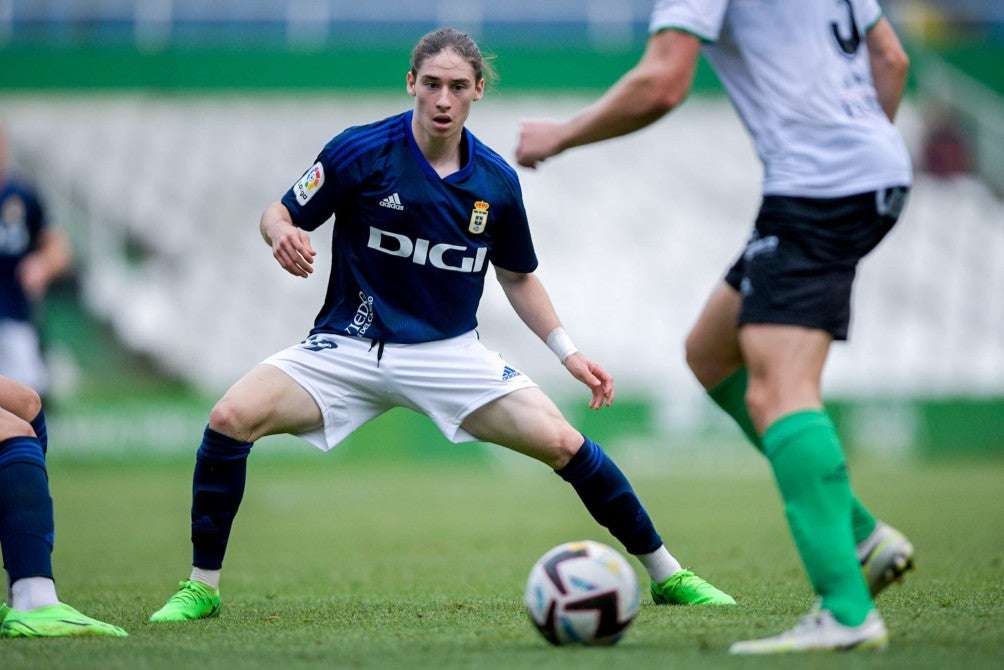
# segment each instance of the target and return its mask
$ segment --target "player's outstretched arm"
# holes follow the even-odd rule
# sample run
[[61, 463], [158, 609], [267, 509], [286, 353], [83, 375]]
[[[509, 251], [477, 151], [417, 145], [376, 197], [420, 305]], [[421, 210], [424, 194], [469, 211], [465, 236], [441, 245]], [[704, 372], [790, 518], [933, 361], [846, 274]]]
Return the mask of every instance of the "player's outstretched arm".
[[626, 73], [596, 102], [564, 123], [543, 119], [530, 119], [522, 121], [516, 160], [521, 166], [534, 168], [539, 163], [568, 149], [628, 134], [648, 126], [682, 103], [690, 91], [700, 48], [700, 41], [696, 36], [676, 30], [665, 30], [650, 36], [641, 61]]
[[590, 388], [592, 396], [589, 406], [594, 409], [611, 404], [614, 398], [614, 385], [612, 376], [596, 363], [577, 350], [566, 335], [545, 288], [537, 276], [531, 273], [518, 273], [495, 267], [496, 276], [508, 300], [521, 320], [558, 355], [560, 361], [573, 376]]
[[880, 103], [890, 121], [894, 120], [905, 88], [909, 67], [909, 59], [890, 23], [883, 16], [868, 32], [866, 38], [873, 80]]
[[308, 234], [294, 225], [286, 207], [278, 201], [267, 206], [263, 212], [260, 222], [260, 231], [265, 242], [271, 246], [274, 257], [283, 269], [295, 276], [306, 278], [313, 272], [313, 263], [316, 253], [312, 248]]
[[69, 270], [72, 262], [72, 253], [68, 238], [63, 232], [50, 227], [42, 230], [37, 250], [27, 255], [19, 264], [16, 271], [20, 282], [30, 300], [41, 300], [51, 283]]

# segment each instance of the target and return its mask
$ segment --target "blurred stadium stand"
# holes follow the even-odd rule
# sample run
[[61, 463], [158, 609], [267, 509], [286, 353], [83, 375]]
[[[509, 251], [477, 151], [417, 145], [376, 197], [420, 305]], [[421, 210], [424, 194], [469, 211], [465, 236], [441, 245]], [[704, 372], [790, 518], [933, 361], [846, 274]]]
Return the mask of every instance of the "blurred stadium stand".
[[[304, 283], [279, 271], [256, 230], [263, 204], [278, 198], [310, 163], [323, 144], [339, 129], [403, 110], [410, 101], [403, 95], [383, 98], [166, 100], [141, 97], [10, 101], [4, 113], [21, 159], [87, 219], [86, 298], [93, 308], [112, 323], [128, 345], [152, 354], [172, 371], [217, 390], [258, 359], [302, 337], [323, 297], [323, 274]], [[522, 178], [543, 262], [542, 273], [573, 332], [589, 351], [612, 366], [629, 385], [691, 386], [679, 356], [686, 327], [698, 311], [708, 288], [739, 248], [756, 206], [759, 166], [731, 109], [719, 99], [691, 99], [673, 118], [633, 138], [573, 152]], [[854, 331], [856, 346], [836, 349], [830, 382], [841, 393], [1004, 393], [1004, 305], [989, 287], [1004, 287], [1004, 206], [982, 183], [967, 177], [943, 180], [921, 176], [901, 225], [862, 269]], [[565, 116], [580, 102], [531, 99], [480, 102], [470, 121], [475, 132], [504, 152], [514, 145], [518, 117], [528, 113]], [[482, 319], [488, 339], [508, 339], [515, 320], [501, 301], [488, 300]], [[510, 354], [540, 375], [562, 375], [542, 346], [527, 339], [525, 350]], [[921, 124], [913, 108], [905, 108], [901, 124], [916, 148]], [[317, 249], [326, 249], [330, 228], [314, 233]], [[652, 145], [673, 148], [670, 152], [646, 151]]]
[[501, 3], [484, 0], [368, 0], [364, 2], [336, 2], [332, 0], [102, 0], [4, 0], [0, 2], [0, 31], [8, 40], [118, 43], [131, 42], [144, 49], [158, 49], [179, 44], [190, 46], [224, 42], [236, 45], [280, 44], [301, 48], [336, 45], [375, 46], [411, 43], [417, 35], [438, 25], [451, 24], [488, 39], [498, 34], [509, 41], [536, 44], [543, 40], [607, 47], [635, 43], [645, 30], [651, 0], [509, 0]]
[[[383, 44], [394, 45], [436, 25], [448, 24], [464, 28], [491, 42], [496, 38], [535, 45], [542, 39], [596, 47], [619, 47], [636, 42], [644, 35], [652, 0], [509, 0], [503, 3], [486, 0], [369, 0], [365, 2], [338, 2], [334, 0], [75, 0], [0, 0], [0, 38], [7, 42], [133, 43], [144, 49], [160, 49], [172, 44], [189, 46], [225, 42], [237, 45], [272, 43], [304, 48], [351, 44], [371, 47]], [[985, 0], [883, 0], [882, 5], [895, 22], [927, 40], [945, 41], [961, 36], [1004, 40], [1004, 4]]]
[[[528, 1], [427, 0], [366, 2], [160, 0], [0, 0], [0, 56], [13, 65], [0, 83], [0, 120], [9, 128], [15, 164], [36, 177], [73, 233], [82, 262], [84, 300], [130, 347], [154, 357], [164, 368], [215, 394], [261, 358], [304, 337], [323, 297], [326, 254], [312, 281], [297, 280], [280, 271], [256, 231], [261, 208], [284, 192], [331, 136], [346, 126], [393, 114], [410, 106], [401, 86], [409, 48], [419, 34], [442, 23], [467, 28], [499, 56], [504, 85], [475, 107], [469, 127], [504, 155], [511, 154], [522, 115], [566, 116], [583, 104], [578, 88], [602, 89], [641, 52], [650, 0]], [[616, 374], [622, 391], [672, 399], [659, 405], [673, 427], [700, 424], [711, 411], [683, 364], [683, 337], [714, 282], [741, 246], [757, 206], [759, 165], [735, 114], [719, 95], [696, 95], [671, 118], [635, 136], [571, 152], [536, 172], [520, 172], [546, 283], [577, 343]], [[883, 5], [911, 42], [917, 81], [898, 121], [921, 168], [933, 113], [957, 120], [979, 178], [966, 170], [937, 177], [921, 172], [901, 224], [861, 268], [851, 346], [836, 346], [825, 382], [829, 396], [883, 399], [961, 396], [1004, 399], [1004, 202], [1004, 148], [999, 58], [984, 64], [978, 44], [1002, 54], [1002, 2], [886, 0]], [[480, 316], [485, 338], [559, 397], [582, 393], [545, 348], [520, 325], [491, 281]], [[315, 248], [326, 251], [331, 228], [314, 233]], [[295, 81], [292, 92], [283, 87], [297, 70], [322, 71]], [[355, 70], [346, 85], [328, 86], [344, 70]], [[877, 421], [891, 431], [889, 411]]]

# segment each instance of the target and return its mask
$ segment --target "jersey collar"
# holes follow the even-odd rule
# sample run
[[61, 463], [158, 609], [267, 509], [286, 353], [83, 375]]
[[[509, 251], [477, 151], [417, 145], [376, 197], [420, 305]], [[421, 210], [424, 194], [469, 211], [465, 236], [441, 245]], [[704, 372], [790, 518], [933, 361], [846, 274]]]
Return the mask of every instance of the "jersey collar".
[[414, 110], [409, 110], [402, 116], [409, 147], [415, 159], [424, 173], [430, 178], [450, 182], [458, 182], [466, 178], [472, 170], [475, 148], [475, 144], [473, 136], [464, 126], [461, 141], [467, 143], [466, 162], [460, 169], [444, 178], [440, 177], [425, 157], [417, 143], [412, 131], [412, 120]]

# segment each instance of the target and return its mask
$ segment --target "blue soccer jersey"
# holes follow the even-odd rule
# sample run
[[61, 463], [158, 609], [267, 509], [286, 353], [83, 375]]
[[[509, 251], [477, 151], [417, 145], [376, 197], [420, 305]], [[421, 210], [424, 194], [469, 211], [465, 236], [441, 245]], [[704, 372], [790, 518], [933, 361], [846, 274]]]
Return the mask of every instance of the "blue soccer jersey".
[[537, 264], [517, 174], [503, 159], [464, 128], [462, 140], [466, 161], [460, 170], [442, 179], [425, 158], [411, 133], [412, 111], [371, 124], [347, 129], [328, 143], [312, 166], [281, 200], [298, 228], [313, 231], [333, 215], [332, 268], [324, 304], [316, 318], [312, 333], [335, 333], [405, 344], [447, 339], [476, 328], [476, 315], [489, 263], [514, 272], [533, 272]]
[[15, 269], [24, 257], [38, 248], [40, 235], [47, 222], [42, 205], [32, 190], [13, 180], [0, 184], [0, 319], [30, 320], [30, 303], [20, 283], [16, 278]]

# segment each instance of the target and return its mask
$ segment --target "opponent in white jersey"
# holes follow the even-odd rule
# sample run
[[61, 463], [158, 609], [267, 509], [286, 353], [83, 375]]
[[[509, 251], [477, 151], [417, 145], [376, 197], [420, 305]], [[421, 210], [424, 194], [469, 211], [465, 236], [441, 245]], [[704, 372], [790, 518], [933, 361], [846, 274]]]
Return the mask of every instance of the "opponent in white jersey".
[[335, 216], [332, 237], [333, 264], [326, 297], [309, 338], [268, 358], [236, 383], [214, 407], [197, 453], [191, 513], [192, 575], [150, 620], [160, 622], [213, 617], [219, 613], [219, 576], [231, 528], [243, 495], [247, 460], [253, 441], [268, 435], [291, 432], [327, 451], [360, 426], [393, 407], [407, 407], [430, 417], [451, 442], [491, 441], [546, 463], [575, 488], [588, 511], [637, 557], [651, 577], [651, 594], [656, 603], [733, 604], [735, 600], [680, 565], [667, 550], [627, 479], [600, 446], [575, 430], [534, 382], [478, 341], [475, 316], [489, 262], [519, 318], [551, 347], [567, 370], [591, 389], [594, 410], [613, 401], [613, 378], [577, 350], [564, 330], [535, 271], [537, 264], [515, 171], [464, 127], [471, 105], [484, 95], [486, 64], [471, 37], [448, 28], [425, 35], [414, 49], [406, 89], [415, 99], [414, 110], [338, 134], [281, 200], [264, 208], [260, 230], [280, 266], [294, 276], [310, 277], [315, 255], [308, 233]]
[[658, 0], [652, 13], [649, 39], [643, 58], [599, 100], [568, 121], [530, 120], [523, 122], [516, 159], [527, 168], [570, 148], [629, 133], [653, 123], [683, 101], [689, 92], [699, 52], [706, 54], [752, 136], [764, 167], [763, 200], [750, 240], [711, 297], [686, 341], [687, 363], [713, 400], [734, 418], [771, 463], [795, 542], [821, 605], [792, 630], [775, 637], [734, 643], [733, 654], [885, 647], [889, 636], [872, 598], [912, 566], [913, 548], [901, 533], [875, 519], [850, 489], [842, 446], [819, 395], [822, 371], [831, 342], [847, 338], [851, 290], [857, 263], [880, 242], [899, 217], [912, 177], [909, 157], [892, 123], [904, 88], [909, 60], [876, 0]]
[[875, 0], [782, 3], [746, 2], [677, 2], [669, 0], [656, 3], [649, 26], [653, 33], [668, 29], [688, 30], [705, 42], [702, 52], [719, 77], [753, 139], [764, 168], [763, 193], [813, 197], [837, 197], [912, 183], [911, 161], [901, 137], [885, 113], [872, 80], [868, 49], [864, 46], [864, 36], [883, 16]]

